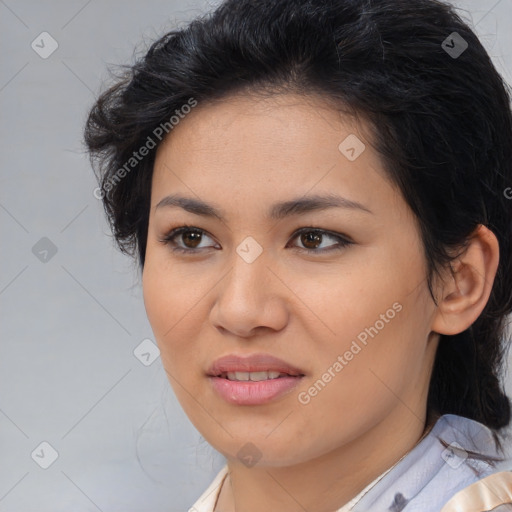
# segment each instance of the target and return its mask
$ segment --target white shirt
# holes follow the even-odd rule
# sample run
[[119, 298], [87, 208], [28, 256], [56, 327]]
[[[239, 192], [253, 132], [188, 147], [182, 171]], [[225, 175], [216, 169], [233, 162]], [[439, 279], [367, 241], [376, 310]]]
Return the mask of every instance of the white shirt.
[[[484, 457], [502, 456], [496, 450], [490, 429], [475, 421], [459, 416], [448, 414], [438, 419], [431, 431], [409, 452], [397, 463], [382, 474], [348, 503], [336, 512], [368, 512], [373, 511], [384, 512], [440, 512], [456, 510], [470, 510], [459, 506], [469, 495], [471, 504], [478, 508], [472, 509], [478, 512], [490, 511], [489, 501], [484, 503], [483, 493], [489, 486], [487, 477], [493, 478], [496, 486], [488, 499], [494, 501], [499, 494], [502, 500], [493, 502], [492, 511], [498, 505], [508, 503], [512, 504], [512, 473], [507, 471], [500, 473], [486, 460], [477, 460], [467, 457], [466, 450], [481, 453]], [[228, 473], [227, 465], [221, 469], [212, 482], [188, 512], [213, 512], [222, 484]], [[447, 449], [440, 441], [441, 439], [449, 445]]]

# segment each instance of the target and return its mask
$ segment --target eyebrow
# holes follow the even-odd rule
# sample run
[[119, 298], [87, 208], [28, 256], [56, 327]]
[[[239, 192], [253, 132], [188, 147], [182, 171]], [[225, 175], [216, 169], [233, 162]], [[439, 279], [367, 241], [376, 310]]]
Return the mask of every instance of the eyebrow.
[[[339, 196], [332, 194], [327, 195], [314, 195], [297, 198], [282, 202], [276, 203], [270, 207], [267, 215], [269, 219], [278, 220], [291, 216], [304, 214], [316, 210], [323, 210], [335, 207], [349, 209], [354, 209], [373, 214], [373, 212], [358, 202]], [[175, 195], [171, 195], [163, 198], [154, 208], [157, 209], [168, 207], [179, 207], [191, 213], [202, 216], [216, 218], [223, 222], [225, 219], [225, 213], [217, 206], [203, 202], [202, 200]]]

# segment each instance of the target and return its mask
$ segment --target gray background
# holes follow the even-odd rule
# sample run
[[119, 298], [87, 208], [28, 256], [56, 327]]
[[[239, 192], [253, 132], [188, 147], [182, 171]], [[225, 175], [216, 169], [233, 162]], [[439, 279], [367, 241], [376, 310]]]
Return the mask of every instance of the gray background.
[[[0, 301], [1, 320], [0, 397], [0, 512], [86, 511], [187, 511], [225, 462], [200, 436], [178, 405], [158, 358], [148, 367], [135, 357], [133, 351], [144, 339], [154, 339], [144, 311], [138, 272], [132, 262], [115, 250], [99, 201], [93, 195], [96, 183], [80, 142], [86, 115], [107, 77], [107, 64], [132, 63], [134, 51], [141, 53], [156, 37], [216, 5], [211, 1], [156, 0], [134, 1], [0, 1], [0, 164], [1, 172], [0, 205], [1, 250]], [[512, 0], [469, 0], [458, 3], [464, 17], [470, 20], [504, 78], [512, 83]], [[30, 45], [45, 30], [60, 46], [51, 56], [43, 60]], [[48, 460], [50, 450], [38, 446], [46, 440], [60, 455], [47, 470], [37, 464]], [[43, 236], [51, 240], [39, 242], [39, 257], [32, 250]], [[512, 378], [508, 376], [507, 389], [512, 395]]]

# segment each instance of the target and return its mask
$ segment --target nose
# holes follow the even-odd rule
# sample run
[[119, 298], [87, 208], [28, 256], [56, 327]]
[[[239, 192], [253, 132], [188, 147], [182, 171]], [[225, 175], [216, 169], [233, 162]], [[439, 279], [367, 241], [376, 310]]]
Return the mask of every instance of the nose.
[[210, 313], [210, 320], [215, 327], [224, 333], [230, 333], [239, 337], [250, 337], [265, 330], [278, 331], [284, 328], [287, 323], [289, 314], [286, 293], [290, 293], [268, 266], [270, 262], [264, 252], [254, 261], [250, 263], [246, 261], [235, 252], [232, 259], [232, 268], [216, 287], [215, 303]]

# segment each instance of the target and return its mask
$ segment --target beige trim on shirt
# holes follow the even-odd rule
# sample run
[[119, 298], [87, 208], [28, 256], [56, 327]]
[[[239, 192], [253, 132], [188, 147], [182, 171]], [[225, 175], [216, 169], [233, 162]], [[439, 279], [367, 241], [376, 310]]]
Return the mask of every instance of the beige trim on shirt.
[[501, 505], [510, 505], [510, 507], [500, 508], [502, 511], [508, 510], [512, 511], [512, 471], [503, 471], [491, 475], [478, 481], [455, 494], [441, 510], [441, 512], [489, 512], [494, 510]]

